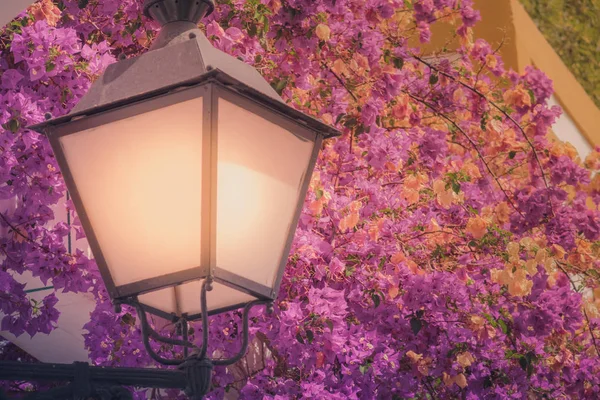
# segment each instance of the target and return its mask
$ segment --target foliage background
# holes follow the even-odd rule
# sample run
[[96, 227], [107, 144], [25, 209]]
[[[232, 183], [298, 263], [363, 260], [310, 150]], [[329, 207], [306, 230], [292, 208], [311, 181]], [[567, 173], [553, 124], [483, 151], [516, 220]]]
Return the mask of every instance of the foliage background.
[[600, 0], [520, 0], [543, 34], [597, 105], [600, 106]]
[[[312, 179], [273, 316], [252, 313], [253, 341], [266, 351], [260, 368], [216, 369], [212, 400], [236, 390], [246, 399], [463, 399], [599, 398], [600, 382], [600, 147], [583, 162], [571, 146], [551, 141], [547, 133], [562, 110], [548, 105], [553, 83], [541, 72], [530, 66], [521, 74], [506, 69], [496, 49], [471, 34], [479, 18], [471, 0], [222, 0], [202, 26], [214, 46], [256, 67], [291, 105], [343, 130], [342, 136], [325, 144]], [[0, 32], [0, 198], [13, 206], [0, 209], [0, 279], [1, 329], [30, 336], [55, 330], [58, 314], [54, 292], [39, 302], [32, 301], [14, 277], [26, 271], [53, 284], [55, 291], [93, 293], [97, 305], [85, 327], [85, 344], [93, 364], [144, 367], [152, 363], [142, 347], [136, 313], [127, 307], [115, 314], [93, 259], [65, 245], [67, 237], [84, 238], [48, 141], [25, 127], [44, 120], [45, 114], [64, 115], [76, 104], [92, 82], [120, 54], [133, 57], [145, 51], [159, 28], [142, 17], [139, 0], [42, 0]], [[457, 59], [431, 59], [409, 43], [430, 41], [432, 23], [449, 16], [461, 45]], [[232, 312], [210, 319], [211, 354], [231, 354], [239, 348], [238, 313]], [[74, 223], [56, 221], [51, 207], [67, 207]], [[156, 349], [166, 356], [181, 356], [177, 349], [167, 346]], [[164, 326], [163, 334], [175, 334], [175, 330]], [[196, 341], [199, 327], [189, 334]]]

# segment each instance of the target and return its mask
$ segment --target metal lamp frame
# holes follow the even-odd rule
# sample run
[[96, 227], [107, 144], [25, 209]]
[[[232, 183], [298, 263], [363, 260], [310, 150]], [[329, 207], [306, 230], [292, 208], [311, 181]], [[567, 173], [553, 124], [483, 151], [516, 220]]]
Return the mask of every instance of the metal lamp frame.
[[[183, 317], [178, 320], [181, 333], [181, 340], [162, 336], [152, 328], [148, 321], [144, 307], [133, 297], [121, 302], [135, 308], [140, 322], [143, 344], [149, 356], [158, 363], [168, 366], [177, 366], [179, 370], [167, 370], [144, 368], [101, 367], [91, 366], [84, 362], [76, 362], [72, 364], [31, 364], [9, 361], [0, 361], [0, 380], [15, 380], [69, 382], [67, 385], [54, 388], [44, 392], [34, 392], [19, 400], [85, 400], [89, 399], [106, 400], [132, 400], [132, 395], [126, 386], [137, 386], [151, 388], [176, 388], [184, 390], [192, 400], [201, 400], [210, 389], [213, 366], [226, 366], [234, 364], [242, 359], [248, 350], [249, 340], [249, 313], [254, 306], [267, 305], [267, 312], [272, 313], [272, 300], [257, 300], [246, 304], [243, 309], [242, 316], [241, 343], [239, 352], [228, 358], [209, 358], [208, 353], [208, 320], [209, 314], [207, 310], [206, 293], [212, 289], [212, 280], [208, 279], [203, 282], [200, 295], [202, 326], [202, 344], [198, 346], [188, 340], [188, 319]], [[151, 338], [157, 342], [183, 348], [180, 358], [165, 358], [151, 348]], [[0, 391], [0, 400], [10, 399]]]
[[[280, 250], [278, 266], [273, 286], [265, 286], [219, 267], [216, 258], [216, 195], [218, 151], [217, 153], [219, 100], [223, 99], [288, 130], [301, 139], [314, 143], [309, 164], [298, 192], [302, 194], [306, 193], [323, 139], [336, 135], [337, 131], [235, 79], [223, 72], [215, 69], [191, 80], [133, 96], [122, 102], [99, 106], [45, 122], [31, 128], [47, 134], [77, 210], [102, 277], [113, 303], [123, 302], [128, 298], [164, 288], [176, 286], [191, 281], [211, 278], [216, 282], [248, 294], [259, 300], [274, 300], [277, 295], [304, 200], [303, 195], [297, 201], [292, 219], [287, 229], [284, 247]], [[72, 173], [62, 149], [60, 139], [64, 136], [196, 98], [203, 97], [203, 107], [202, 202], [202, 234], [201, 265], [180, 271], [119, 286], [115, 284], [106, 260]], [[180, 313], [171, 313], [144, 304], [144, 310], [168, 319], [176, 319]], [[243, 307], [246, 303], [210, 310], [211, 315]], [[187, 315], [189, 320], [201, 319], [201, 313]]]
[[[149, 51], [139, 56], [111, 64], [95, 82], [70, 114], [46, 121], [30, 128], [48, 136], [71, 195], [109, 295], [115, 304], [131, 297], [196, 280], [211, 278], [216, 282], [250, 295], [259, 300], [274, 300], [278, 293], [295, 230], [316, 160], [323, 140], [341, 134], [337, 130], [289, 106], [253, 67], [214, 48], [197, 26], [197, 22], [214, 9], [214, 0], [145, 0], [144, 14], [162, 24], [162, 30]], [[202, 138], [201, 227], [201, 244], [200, 265], [189, 265], [183, 270], [122, 285], [116, 285], [66, 159], [59, 139], [64, 136], [199, 97], [203, 98]], [[287, 230], [283, 248], [279, 249], [277, 272], [270, 287], [220, 268], [216, 259], [216, 210], [218, 142], [219, 130], [218, 118], [219, 98], [230, 102], [281, 127], [304, 140], [314, 143], [307, 170], [299, 188], [299, 198]], [[144, 310], [166, 318], [176, 318], [182, 311], [177, 309], [175, 314], [144, 304]], [[210, 315], [242, 307], [247, 303], [241, 303], [213, 310]], [[199, 319], [202, 313], [187, 316], [190, 320]]]

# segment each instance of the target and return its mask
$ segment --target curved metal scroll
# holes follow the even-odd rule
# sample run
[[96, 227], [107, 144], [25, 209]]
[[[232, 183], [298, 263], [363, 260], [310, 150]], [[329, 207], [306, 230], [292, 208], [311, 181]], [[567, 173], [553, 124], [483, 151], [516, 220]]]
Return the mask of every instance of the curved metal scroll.
[[249, 313], [251, 309], [255, 306], [260, 305], [268, 305], [273, 302], [270, 300], [257, 300], [247, 304], [244, 308], [242, 317], [243, 321], [242, 335], [243, 335], [242, 341], [242, 345], [240, 351], [234, 356], [230, 358], [220, 359], [216, 359], [212, 360], [214, 365], [230, 365], [235, 363], [242, 359], [246, 353], [248, 349], [249, 339]]
[[[200, 347], [187, 340], [187, 332], [182, 335], [184, 339], [176, 339], [162, 336], [152, 328], [148, 322], [146, 313], [142, 306], [136, 299], [132, 299], [123, 303], [133, 306], [136, 310], [139, 317], [144, 347], [152, 359], [164, 365], [180, 365], [189, 360], [197, 360], [206, 359], [208, 344], [208, 335], [209, 331], [208, 320], [207, 291], [212, 291], [212, 280], [209, 278], [204, 281], [201, 287], [201, 292], [200, 299], [201, 303], [202, 327], [202, 344]], [[259, 305], [272, 305], [272, 300], [256, 300], [245, 305], [242, 317], [242, 342], [240, 351], [235, 356], [228, 358], [210, 360], [215, 365], [230, 365], [238, 361], [244, 356], [247, 351], [249, 342], [249, 313], [252, 308]], [[162, 343], [184, 347], [184, 351], [185, 357], [181, 359], [168, 359], [160, 356], [153, 350], [150, 344], [150, 338]], [[187, 321], [183, 317], [180, 322], [184, 325], [183, 329], [187, 331]], [[193, 353], [187, 357], [187, 349], [191, 349]]]
[[[184, 317], [178, 322], [182, 324], [182, 339], [176, 339], [162, 336], [151, 327], [148, 321], [146, 313], [141, 304], [135, 299], [130, 299], [124, 303], [135, 307], [139, 317], [144, 347], [152, 359], [164, 365], [178, 366], [185, 371], [188, 382], [188, 392], [193, 399], [201, 399], [209, 390], [213, 364], [222, 366], [234, 364], [243, 358], [248, 350], [249, 340], [249, 313], [252, 308], [259, 305], [264, 305], [268, 306], [272, 305], [272, 300], [256, 300], [245, 305], [242, 316], [242, 340], [241, 347], [238, 353], [230, 358], [213, 359], [207, 358], [209, 328], [208, 321], [207, 291], [212, 291], [212, 278], [207, 278], [202, 285], [200, 294], [202, 326], [202, 345], [198, 346], [190, 342], [187, 338], [187, 321]], [[158, 342], [176, 346], [182, 346], [184, 349], [183, 353], [184, 357], [180, 359], [169, 359], [161, 356], [150, 346], [150, 337]], [[192, 354], [188, 356], [188, 350], [192, 350]]]

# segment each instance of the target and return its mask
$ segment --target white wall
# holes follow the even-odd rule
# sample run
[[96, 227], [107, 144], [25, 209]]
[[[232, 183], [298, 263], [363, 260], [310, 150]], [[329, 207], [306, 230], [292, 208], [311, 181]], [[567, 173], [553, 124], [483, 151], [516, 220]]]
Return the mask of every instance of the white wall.
[[[18, 346], [26, 352], [42, 362], [61, 363], [70, 363], [76, 361], [88, 361], [88, 353], [84, 346], [83, 331], [82, 327], [90, 320], [90, 314], [96, 305], [91, 293], [63, 293], [59, 290], [56, 294], [58, 301], [56, 307], [60, 313], [56, 329], [49, 334], [43, 334], [39, 333], [32, 337], [25, 333], [17, 337], [5, 331], [0, 332], [1, 336]], [[43, 288], [44, 286], [38, 278], [34, 278], [31, 273], [27, 272], [15, 278], [20, 282], [26, 284], [25, 290]], [[53, 289], [41, 290], [29, 294], [30, 298], [40, 301], [47, 295], [52, 293]], [[0, 318], [4, 317], [0, 313]]]
[[0, 0], [1, 3], [0, 8], [0, 28], [3, 27], [18, 15], [22, 11], [35, 2], [35, 0]]
[[[74, 361], [88, 361], [88, 353], [84, 346], [83, 327], [90, 319], [90, 314], [96, 305], [92, 293], [63, 293], [57, 290], [56, 295], [58, 299], [56, 307], [60, 314], [57, 324], [57, 328], [49, 334], [38, 333], [32, 339], [26, 332], [18, 337], [4, 331], [0, 331], [0, 335], [13, 343], [37, 359], [43, 362], [62, 363], [70, 363]], [[33, 277], [29, 271], [21, 275], [13, 275], [18, 282], [25, 284], [25, 291], [33, 290], [27, 296], [38, 301], [53, 292], [53, 288], [46, 288], [39, 278]], [[55, 222], [67, 221], [67, 215], [63, 199], [56, 206], [52, 207], [55, 215]], [[10, 213], [17, 207], [17, 200], [13, 199], [0, 201], [0, 213]], [[86, 240], [76, 240], [73, 234], [73, 251], [79, 249], [85, 252], [90, 252]], [[0, 236], [3, 237], [9, 234], [8, 229], [0, 227]], [[0, 312], [0, 321], [4, 316]], [[53, 285], [50, 280], [48, 286]]]
[[[563, 141], [572, 144], [578, 152], [582, 160], [592, 151], [592, 147], [577, 127], [573, 120], [570, 117], [563, 108], [563, 114], [558, 119], [552, 127], [553, 131], [558, 138]], [[560, 105], [557, 99], [553, 94], [549, 100], [549, 106]]]

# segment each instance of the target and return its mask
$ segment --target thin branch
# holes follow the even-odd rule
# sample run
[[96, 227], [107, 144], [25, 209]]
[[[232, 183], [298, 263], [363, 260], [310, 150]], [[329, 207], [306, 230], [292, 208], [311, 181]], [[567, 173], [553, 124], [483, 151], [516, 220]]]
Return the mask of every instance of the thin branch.
[[358, 99], [354, 93], [349, 89], [345, 82], [337, 73], [333, 71], [331, 67], [330, 67], [324, 62], [322, 62], [322, 66], [326, 68], [329, 72], [333, 74], [333, 75], [338, 81], [347, 91], [352, 97], [355, 101], [358, 101]]
[[[49, 248], [36, 242], [36, 241], [30, 238], [26, 235], [19, 229], [12, 224], [8, 220], [4, 214], [0, 212], [0, 219], [9, 226], [10, 229], [16, 234], [21, 237], [26, 241], [47, 254], [57, 257], [60, 257], [60, 254], [55, 253]], [[67, 265], [69, 264], [64, 264]]]
[[429, 108], [437, 115], [444, 119], [453, 125], [469, 142], [473, 148], [477, 153], [482, 162], [485, 166], [489, 173], [493, 178], [496, 182], [498, 186], [503, 193], [507, 199], [512, 208], [516, 211], [523, 217], [524, 217], [523, 213], [518, 209], [509, 195], [500, 182], [498, 178], [487, 163], [483, 155], [479, 149], [476, 144], [468, 135], [457, 123], [447, 116], [439, 111], [433, 106], [424, 100], [417, 97], [410, 93], [406, 93], [416, 101], [423, 104]]
[[537, 164], [538, 164], [544, 183], [547, 189], [549, 187], [546, 175], [536, 150], [533, 144], [519, 123], [503, 109], [492, 100], [488, 99], [485, 95], [475, 88], [467, 84], [448, 73], [440, 70], [436, 67], [413, 53], [413, 58], [427, 66], [438, 73], [443, 75], [471, 91], [485, 100], [514, 124], [516, 128], [520, 131], [531, 149]]
[[455, 236], [461, 239], [464, 239], [464, 237], [454, 232], [448, 231], [440, 230], [438, 231], [427, 231], [405, 239], [407, 242], [418, 238], [426, 235], [435, 234], [446, 234], [450, 235]]
[[[591, 336], [593, 344], [594, 347], [598, 356], [600, 357], [600, 351], [597, 344], [596, 338], [593, 332], [591, 325], [590, 320], [587, 313], [584, 306], [583, 308], [582, 306], [584, 316], [586, 320], [589, 332]], [[560, 261], [556, 260], [556, 263], [559, 269], [563, 272], [570, 282], [574, 290], [577, 292], [577, 289], [573, 280]]]
[[[476, 86], [478, 82], [480, 74], [487, 65], [487, 61], [485, 61], [481, 66], [476, 75], [475, 84]], [[497, 54], [497, 53], [504, 44], [506, 37], [506, 32], [503, 36], [501, 41], [497, 47], [492, 54], [493, 55]]]

